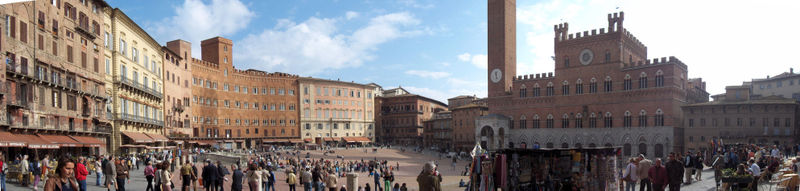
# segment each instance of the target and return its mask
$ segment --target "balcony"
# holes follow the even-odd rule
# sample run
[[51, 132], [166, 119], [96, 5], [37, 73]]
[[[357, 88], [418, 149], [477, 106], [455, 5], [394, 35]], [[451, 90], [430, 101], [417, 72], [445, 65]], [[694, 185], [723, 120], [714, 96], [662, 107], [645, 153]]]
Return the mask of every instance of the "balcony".
[[122, 113], [124, 114], [119, 114], [119, 118], [117, 120], [127, 121], [130, 122], [150, 125], [159, 126], [163, 127], [164, 125], [163, 121], [154, 119], [147, 118], [135, 115]]
[[4, 83], [0, 82], [0, 95], [5, 95], [9, 92], [7, 82]]
[[117, 83], [125, 85], [141, 92], [147, 94], [156, 98], [161, 99], [163, 98], [163, 94], [154, 89], [151, 88], [139, 83], [135, 81], [133, 81], [124, 77], [117, 76], [116, 78], [115, 76], [115, 83]]
[[14, 61], [10, 59], [6, 59], [6, 67], [7, 73], [16, 74], [13, 76], [18, 76], [16, 75], [23, 76], [27, 76], [29, 75], [28, 71], [27, 64], [18, 64]]
[[75, 27], [76, 31], [77, 31], [87, 36], [93, 40], [97, 37], [92, 31], [88, 25], [86, 26], [79, 25]]
[[28, 104], [27, 100], [23, 99], [15, 98], [16, 99], [11, 99], [9, 100], [7, 105], [10, 107], [25, 108], [29, 107], [28, 106]]

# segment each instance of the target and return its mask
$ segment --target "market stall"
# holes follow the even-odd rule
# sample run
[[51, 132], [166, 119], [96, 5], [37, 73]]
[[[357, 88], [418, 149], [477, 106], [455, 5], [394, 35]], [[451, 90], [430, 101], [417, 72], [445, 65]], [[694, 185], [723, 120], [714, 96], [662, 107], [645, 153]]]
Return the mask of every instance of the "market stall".
[[494, 190], [498, 187], [507, 190], [619, 190], [620, 179], [616, 173], [617, 165], [617, 158], [620, 148], [574, 148], [572, 149], [506, 149], [497, 151], [493, 153], [479, 152], [473, 152], [473, 164], [470, 171], [471, 184], [469, 190]]

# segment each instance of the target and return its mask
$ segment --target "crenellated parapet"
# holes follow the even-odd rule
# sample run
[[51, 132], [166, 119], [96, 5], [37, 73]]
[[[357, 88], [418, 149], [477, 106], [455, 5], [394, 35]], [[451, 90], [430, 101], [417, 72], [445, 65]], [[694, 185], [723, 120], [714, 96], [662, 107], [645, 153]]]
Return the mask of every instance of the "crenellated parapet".
[[220, 66], [216, 63], [210, 62], [195, 58], [192, 58], [191, 61], [192, 64], [198, 65], [202, 65], [208, 67], [215, 68], [213, 69], [218, 69], [219, 67]]
[[513, 78], [513, 81], [517, 81], [534, 80], [550, 79], [554, 79], [555, 77], [554, 73], [552, 72], [550, 72], [548, 73], [531, 74], [521, 75], [517, 76]]
[[675, 64], [685, 68], [687, 67], [684, 63], [675, 57], [673, 56], [669, 56], [671, 57], [665, 57], [649, 59], [632, 63], [623, 63], [622, 66], [623, 70], [628, 69], [633, 69], [652, 66], [659, 65], [671, 64]]

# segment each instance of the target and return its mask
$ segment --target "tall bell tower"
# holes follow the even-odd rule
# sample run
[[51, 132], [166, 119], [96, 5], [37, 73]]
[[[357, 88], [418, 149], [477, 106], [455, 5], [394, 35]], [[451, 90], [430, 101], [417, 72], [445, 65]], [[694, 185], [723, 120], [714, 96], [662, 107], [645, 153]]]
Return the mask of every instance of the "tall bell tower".
[[494, 97], [505, 96], [511, 89], [513, 79], [516, 75], [516, 0], [488, 0], [488, 44], [488, 97]]

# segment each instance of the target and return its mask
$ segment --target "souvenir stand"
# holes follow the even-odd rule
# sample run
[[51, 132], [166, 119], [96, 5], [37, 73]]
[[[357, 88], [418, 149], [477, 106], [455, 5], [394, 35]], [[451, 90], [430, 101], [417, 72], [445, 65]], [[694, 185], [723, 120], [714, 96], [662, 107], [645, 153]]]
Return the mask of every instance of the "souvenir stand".
[[501, 189], [505, 190], [585, 190], [619, 190], [620, 178], [617, 172], [617, 157], [620, 152], [620, 148], [568, 148], [563, 149], [503, 149], [490, 154], [486, 152], [475, 152], [470, 172], [470, 181], [469, 190], [480, 191]]

